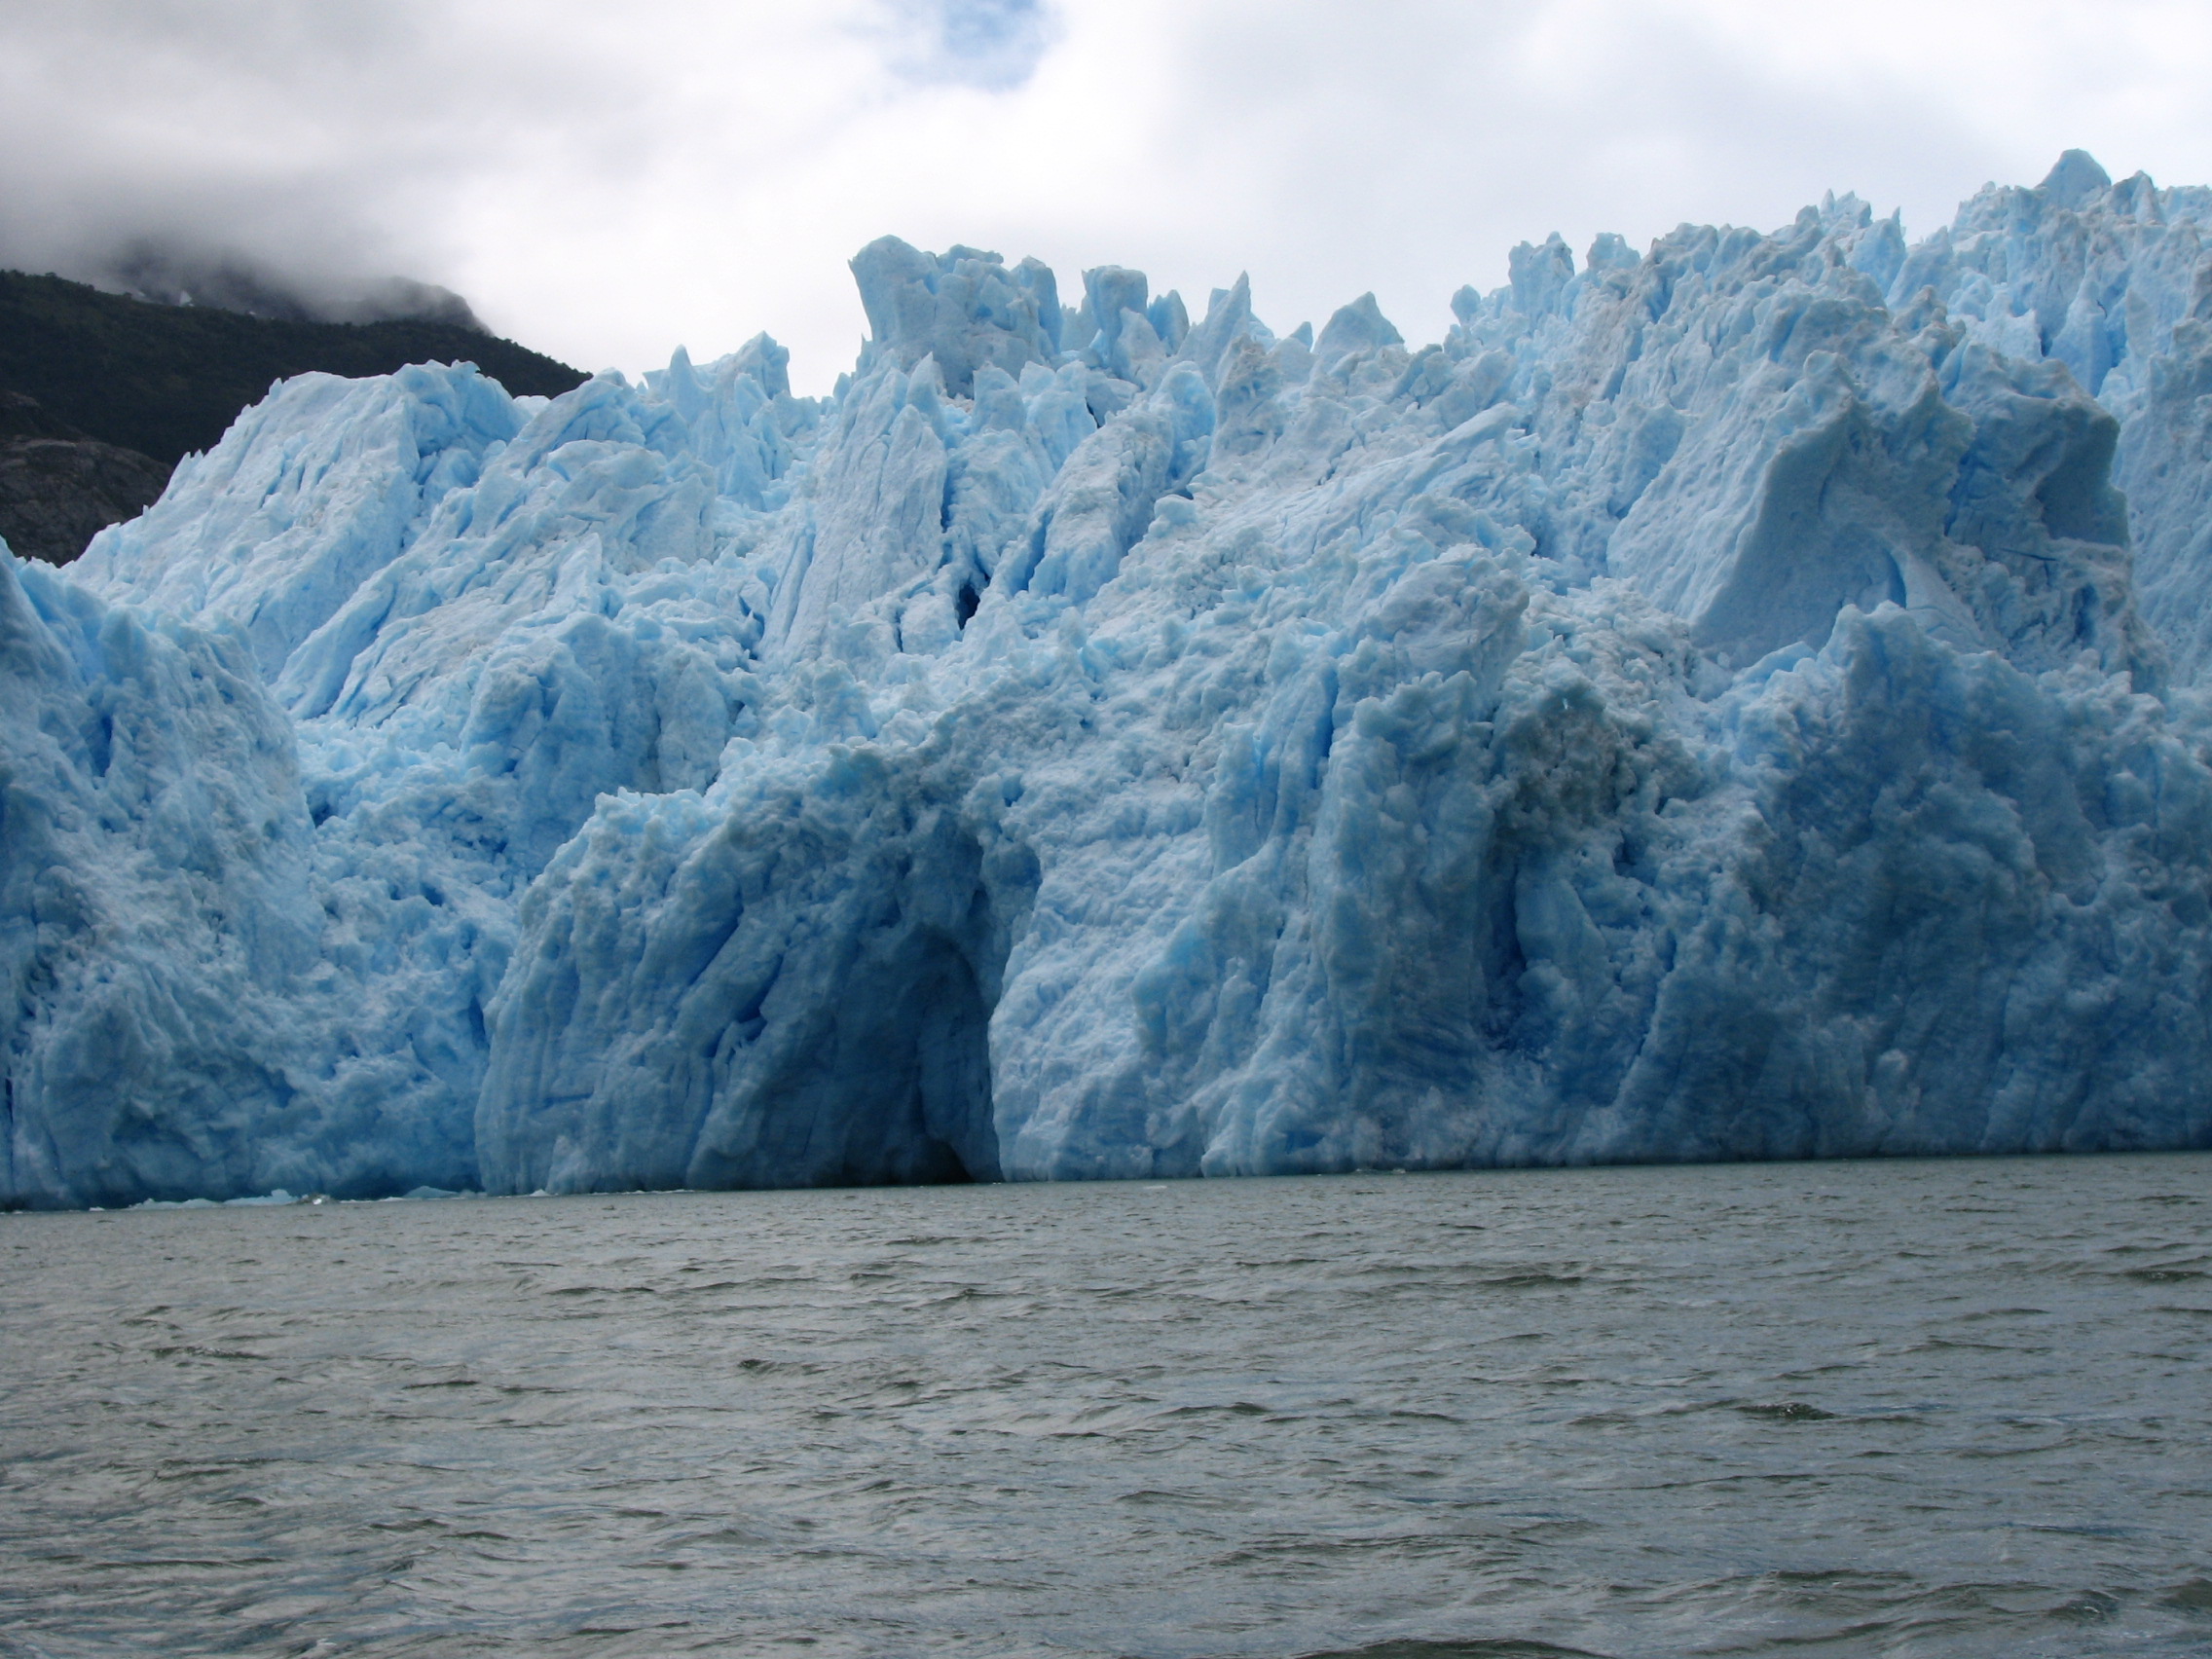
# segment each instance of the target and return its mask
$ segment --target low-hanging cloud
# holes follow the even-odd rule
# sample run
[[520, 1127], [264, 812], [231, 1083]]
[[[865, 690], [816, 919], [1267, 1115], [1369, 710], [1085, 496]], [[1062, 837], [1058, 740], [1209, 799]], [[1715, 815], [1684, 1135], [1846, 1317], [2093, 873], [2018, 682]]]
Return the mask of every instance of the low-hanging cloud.
[[1728, 0], [834, 0], [809, 7], [702, 0], [363, 0], [339, 8], [283, 0], [0, 0], [0, 262], [87, 274], [132, 245], [221, 257], [329, 298], [396, 275], [459, 290], [496, 329], [587, 367], [656, 363], [679, 342], [711, 355], [766, 327], [793, 347], [799, 383], [821, 388], [849, 361], [864, 325], [842, 261], [877, 234], [1039, 254], [1066, 275], [1104, 261], [1137, 265], [1194, 300], [1249, 269], [1263, 313], [1284, 328], [1371, 288], [1411, 337], [1434, 337], [1453, 288], [1495, 283], [1514, 240], [1616, 230], [1641, 242], [1688, 217], [1775, 225], [1826, 189], [1853, 189], [1925, 232], [1986, 178], [2032, 180], [2072, 144], [2172, 182], [2212, 178], [2212, 129], [2199, 91], [2212, 67], [2212, 16], [2172, 0], [2115, 0], [2092, 15], [2062, 0], [1862, 0], [1844, 36], [1825, 14]]
[[213, 298], [265, 285], [278, 301], [287, 291], [319, 299], [366, 287], [417, 261], [451, 256], [438, 232], [439, 89], [400, 73], [427, 45], [420, 8], [317, 9], [248, 0], [90, 0], [60, 8], [7, 0], [0, 7], [0, 258], [10, 265], [152, 289], [205, 287]]

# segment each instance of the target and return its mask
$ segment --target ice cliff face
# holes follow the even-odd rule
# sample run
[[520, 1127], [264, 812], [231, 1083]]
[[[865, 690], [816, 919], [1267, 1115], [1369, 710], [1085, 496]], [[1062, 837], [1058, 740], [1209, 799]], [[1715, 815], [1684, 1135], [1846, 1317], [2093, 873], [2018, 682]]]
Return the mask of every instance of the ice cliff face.
[[1208, 1174], [1415, 1165], [2212, 1145], [2212, 742], [2194, 684], [2211, 647], [2212, 192], [2117, 184], [2072, 156], [2037, 190], [1988, 190], [1918, 247], [1847, 199], [1772, 235], [1686, 227], [1650, 249], [1522, 247], [1504, 289], [1459, 294], [1448, 339], [1412, 350], [1369, 300], [1277, 339], [1237, 283], [1196, 321], [1133, 271], [1094, 270], [1069, 306], [1043, 266], [878, 241], [854, 261], [873, 338], [832, 399], [793, 398], [777, 347], [521, 402], [466, 368], [285, 383], [66, 574], [0, 560], [0, 956], [7, 1199], [48, 1205], [312, 1188], [339, 1193]]

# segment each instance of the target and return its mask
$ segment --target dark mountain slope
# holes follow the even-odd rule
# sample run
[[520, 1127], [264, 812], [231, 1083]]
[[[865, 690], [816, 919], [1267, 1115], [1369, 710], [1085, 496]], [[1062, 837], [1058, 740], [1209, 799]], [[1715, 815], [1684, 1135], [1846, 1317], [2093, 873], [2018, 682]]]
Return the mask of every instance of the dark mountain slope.
[[0, 391], [0, 536], [17, 555], [61, 565], [75, 558], [100, 529], [135, 516], [160, 498], [172, 468], [141, 453], [101, 442], [45, 411], [33, 398], [19, 392]]
[[240, 410], [262, 397], [274, 380], [316, 369], [354, 378], [387, 373], [413, 361], [472, 361], [515, 394], [558, 395], [587, 378], [572, 368], [514, 344], [456, 324], [414, 320], [345, 324], [262, 318], [205, 307], [167, 306], [110, 294], [55, 276], [0, 271], [0, 389], [29, 394], [55, 419], [100, 442], [140, 453], [170, 466], [185, 454], [211, 447]]

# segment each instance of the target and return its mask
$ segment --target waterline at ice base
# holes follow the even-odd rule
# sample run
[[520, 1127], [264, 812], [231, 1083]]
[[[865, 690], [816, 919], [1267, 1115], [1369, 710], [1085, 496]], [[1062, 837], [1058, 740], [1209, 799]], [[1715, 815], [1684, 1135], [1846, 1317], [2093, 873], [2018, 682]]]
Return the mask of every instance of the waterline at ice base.
[[1240, 280], [1201, 310], [1109, 266], [1064, 296], [1043, 265], [879, 240], [853, 261], [873, 337], [830, 398], [793, 397], [777, 346], [521, 400], [466, 366], [283, 382], [148, 510], [60, 571], [0, 559], [0, 1200], [47, 1207], [207, 1198], [1224, 1175], [1381, 1168], [2212, 1146], [2212, 190], [2119, 182], [2074, 152], [2038, 188], [1989, 188], [1921, 242], [1846, 197], [1773, 234], [1684, 226], [1641, 256], [1617, 239], [1517, 249], [1507, 287], [1459, 293], [1442, 344], [1409, 347], [1368, 298], [1278, 338]]

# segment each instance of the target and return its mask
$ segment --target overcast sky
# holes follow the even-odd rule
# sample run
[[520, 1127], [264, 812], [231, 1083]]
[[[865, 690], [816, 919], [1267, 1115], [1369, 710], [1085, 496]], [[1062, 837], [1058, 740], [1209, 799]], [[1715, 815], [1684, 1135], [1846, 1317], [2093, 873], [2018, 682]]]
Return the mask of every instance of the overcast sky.
[[402, 275], [459, 289], [493, 328], [585, 368], [652, 366], [680, 343], [706, 359], [764, 328], [790, 346], [800, 389], [822, 389], [850, 362], [865, 325], [843, 261], [885, 231], [935, 250], [958, 241], [1046, 259], [1070, 292], [1086, 265], [1132, 264], [1192, 302], [1249, 270], [1258, 311], [1281, 331], [1370, 289], [1412, 340], [1439, 336], [1458, 284], [1497, 285], [1510, 245], [1559, 230], [1579, 249], [1608, 228], [1641, 245], [1683, 219], [1778, 226], [1826, 189], [1853, 190], [1924, 235], [1985, 180], [2034, 183], [2069, 145], [2167, 183], [2212, 183], [2212, 16], [2206, 0], [1856, 0], [1846, 5], [1744, 0], [0, 0], [0, 263], [80, 271], [125, 241], [148, 238], [247, 254], [303, 282]]

